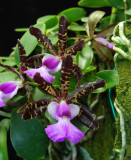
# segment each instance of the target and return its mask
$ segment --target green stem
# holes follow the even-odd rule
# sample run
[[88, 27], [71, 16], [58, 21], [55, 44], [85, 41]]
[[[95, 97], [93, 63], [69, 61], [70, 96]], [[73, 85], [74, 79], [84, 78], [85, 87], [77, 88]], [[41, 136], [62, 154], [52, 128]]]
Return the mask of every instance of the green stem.
[[0, 116], [2, 116], [10, 118], [11, 116], [11, 114], [3, 111], [0, 111]]
[[117, 8], [113, 7], [112, 8], [111, 15], [109, 25], [110, 23], [110, 25], [115, 23], [116, 16]]
[[39, 87], [38, 83], [32, 82], [27, 81], [26, 83], [30, 85], [30, 86]]
[[85, 43], [86, 43], [92, 40], [92, 37], [89, 37], [85, 39]]

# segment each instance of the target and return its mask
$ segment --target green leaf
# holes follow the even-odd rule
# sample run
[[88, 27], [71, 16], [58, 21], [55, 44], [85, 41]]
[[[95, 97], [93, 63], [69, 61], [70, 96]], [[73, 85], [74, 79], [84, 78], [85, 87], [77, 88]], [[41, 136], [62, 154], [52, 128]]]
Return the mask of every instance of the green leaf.
[[120, 9], [124, 9], [124, 5], [123, 0], [108, 0], [109, 3], [114, 7]]
[[105, 70], [101, 71], [97, 73], [96, 72], [96, 76], [105, 80], [106, 82], [106, 88], [109, 89], [114, 87], [119, 84], [119, 77], [117, 71], [109, 70]]
[[48, 34], [47, 35], [48, 37], [51, 41], [54, 46], [58, 41], [58, 35]]
[[14, 81], [18, 80], [18, 77], [16, 76], [17, 75], [12, 72], [3, 72], [1, 73], [0, 74], [0, 84], [3, 83], [10, 81]]
[[87, 22], [88, 21], [88, 17], [82, 17], [81, 20], [83, 22]]
[[22, 120], [20, 115], [17, 114], [17, 109], [13, 110], [11, 117], [10, 136], [11, 142], [17, 154], [24, 159], [29, 160], [39, 160], [44, 159], [46, 153], [47, 147], [47, 137], [44, 130], [44, 126], [41, 123], [38, 118], [36, 118], [26, 121]]
[[68, 30], [75, 31], [85, 31], [85, 26], [80, 25], [76, 24], [71, 24], [68, 28]]
[[3, 158], [0, 160], [8, 160], [8, 156], [7, 145], [7, 131], [5, 127], [3, 126], [1, 126], [0, 129], [0, 158]]
[[92, 71], [96, 69], [96, 67], [94, 66], [91, 66], [87, 67], [85, 70], [84, 68], [83, 74], [85, 74]]
[[18, 32], [24, 32], [28, 31], [28, 28], [16, 28], [15, 31]]
[[92, 61], [93, 57], [93, 52], [90, 46], [87, 45], [86, 44], [83, 48], [79, 57], [79, 66], [80, 66], [82, 70], [84, 70], [89, 67]]
[[[26, 52], [26, 54], [27, 56], [31, 54], [31, 53], [35, 48], [38, 43], [37, 39], [33, 36], [30, 34], [29, 29], [22, 37], [20, 40], [20, 41], [22, 44]], [[19, 66], [20, 60], [19, 55], [18, 44], [15, 49], [15, 54], [14, 52], [15, 56], [15, 59], [18, 66]], [[39, 29], [40, 29], [43, 33], [45, 28], [44, 24], [40, 23], [33, 26]]]
[[97, 8], [110, 6], [109, 2], [106, 0], [80, 0], [78, 3], [78, 5], [84, 7]]
[[[16, 64], [15, 58], [13, 57], [7, 57], [9, 58], [5, 61], [2, 61], [2, 64], [11, 66], [15, 66]], [[0, 72], [5, 71], [3, 70], [7, 70], [3, 67], [0, 67]]]
[[59, 18], [61, 15], [65, 15], [69, 22], [72, 22], [80, 20], [80, 19], [86, 15], [86, 13], [84, 9], [83, 8], [75, 7], [74, 8], [70, 8], [63, 11], [58, 14]]
[[46, 27], [46, 30], [52, 28], [57, 25], [58, 25], [58, 23], [59, 21], [57, 16], [51, 15], [46, 15], [48, 16], [41, 17], [37, 19], [37, 23], [44, 23]]

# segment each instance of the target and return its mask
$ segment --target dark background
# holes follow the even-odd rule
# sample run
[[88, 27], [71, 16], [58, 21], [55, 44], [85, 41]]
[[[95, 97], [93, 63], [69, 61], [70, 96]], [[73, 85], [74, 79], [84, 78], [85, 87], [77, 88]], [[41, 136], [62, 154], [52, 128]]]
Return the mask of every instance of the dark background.
[[[21, 37], [23, 34], [24, 33], [15, 32], [14, 29], [17, 28], [28, 27], [31, 25], [35, 24], [37, 18], [38, 18], [45, 15], [51, 15], [51, 14], [55, 15], [64, 10], [68, 8], [74, 7], [78, 7], [78, 5], [77, 4], [79, 0], [33, 0], [18, 0], [4, 1], [2, 0], [1, 4], [0, 5], [0, 22], [1, 20], [0, 27], [0, 56], [7, 56], [11, 53], [12, 49], [16, 44], [17, 43], [17, 39]], [[97, 9], [90, 9], [85, 8], [86, 12], [87, 10], [87, 16], [92, 11]], [[100, 9], [105, 11], [108, 12], [110, 11], [105, 8]]]

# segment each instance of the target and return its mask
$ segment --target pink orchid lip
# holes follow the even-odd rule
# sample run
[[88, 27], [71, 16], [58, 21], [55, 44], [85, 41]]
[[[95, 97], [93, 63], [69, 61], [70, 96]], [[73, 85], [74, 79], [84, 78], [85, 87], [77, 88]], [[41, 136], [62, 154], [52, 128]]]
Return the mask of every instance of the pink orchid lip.
[[69, 121], [78, 115], [80, 110], [78, 106], [73, 104], [66, 104], [66, 103], [63, 99], [60, 103], [60, 104], [56, 102], [51, 102], [48, 106], [48, 111], [51, 115], [52, 117], [58, 121], [57, 123], [52, 125], [48, 125], [46, 129], [45, 130], [49, 138], [55, 142], [61, 142], [65, 140], [65, 138], [66, 138], [73, 143], [78, 143], [84, 135], [84, 133], [82, 132]]

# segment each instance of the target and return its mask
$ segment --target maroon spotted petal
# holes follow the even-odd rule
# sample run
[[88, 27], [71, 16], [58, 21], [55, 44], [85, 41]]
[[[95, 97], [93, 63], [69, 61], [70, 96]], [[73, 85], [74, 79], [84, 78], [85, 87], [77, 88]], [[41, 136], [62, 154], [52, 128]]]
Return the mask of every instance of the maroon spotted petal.
[[52, 84], [47, 82], [41, 77], [39, 73], [37, 73], [34, 75], [34, 79], [33, 77], [34, 81], [36, 81], [39, 85], [39, 86], [43, 91], [52, 96], [58, 99], [60, 99], [57, 91], [53, 86]]
[[70, 81], [72, 70], [72, 65], [73, 61], [71, 56], [70, 55], [66, 55], [68, 56], [64, 57], [62, 64], [61, 74], [60, 85], [60, 97], [66, 99], [66, 98], [68, 94], [69, 87]]
[[63, 15], [62, 15], [59, 20], [59, 25], [58, 40], [58, 55], [60, 56], [64, 56], [64, 54], [66, 47], [67, 32], [68, 24], [68, 22], [65, 16]]
[[22, 115], [22, 119], [24, 120], [28, 120], [33, 118], [41, 114], [41, 113], [46, 111], [47, 107], [47, 106], [51, 101], [51, 99], [43, 99], [41, 100], [35, 101], [29, 104], [28, 105], [23, 114]]
[[26, 60], [26, 66], [33, 68], [39, 68], [42, 64], [42, 60], [45, 55], [43, 52], [42, 54], [38, 54], [30, 57]]
[[69, 102], [71, 100], [75, 99], [80, 98], [88, 93], [89, 93], [96, 89], [104, 86], [105, 84], [105, 80], [101, 79], [99, 79], [94, 82], [87, 83], [87, 82], [77, 88], [71, 95], [67, 100]]
[[91, 129], [98, 130], [99, 127], [99, 123], [95, 115], [91, 113], [91, 112], [87, 107], [87, 106], [77, 103], [74, 103], [80, 107], [80, 112], [78, 116], [77, 117], [78, 120], [84, 125]]
[[65, 54], [65, 55], [69, 54], [72, 55], [76, 55], [77, 53], [77, 51], [81, 51], [85, 44], [85, 41], [83, 39], [79, 39], [77, 43], [73, 45], [68, 49], [67, 50]]
[[49, 50], [52, 54], [56, 55], [56, 52], [51, 42], [51, 41], [46, 35], [42, 34], [42, 33], [39, 29], [32, 26], [30, 26], [30, 30], [29, 28], [31, 34], [36, 37], [38, 41], [42, 43], [43, 46]]
[[18, 71], [14, 68], [10, 66], [6, 65], [4, 65], [0, 63], [0, 66], [3, 67], [12, 72], [15, 73], [20, 80], [23, 80]]

